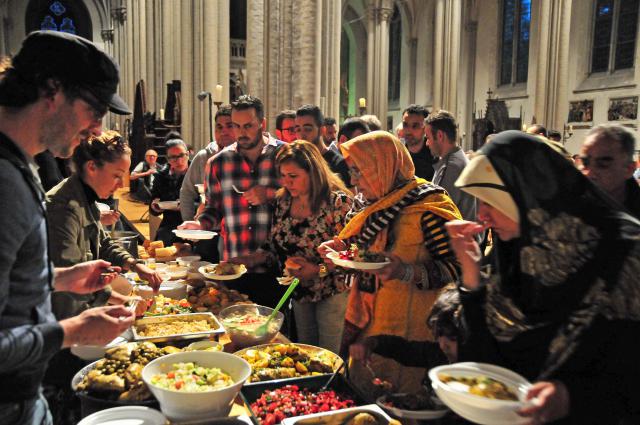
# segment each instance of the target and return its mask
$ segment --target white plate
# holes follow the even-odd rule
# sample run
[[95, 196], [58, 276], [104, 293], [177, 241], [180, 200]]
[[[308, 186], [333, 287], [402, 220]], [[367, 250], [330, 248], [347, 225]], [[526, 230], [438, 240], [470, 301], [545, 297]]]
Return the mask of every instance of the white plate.
[[179, 201], [161, 201], [159, 202], [158, 203], [158, 207], [164, 210], [178, 210], [179, 208]]
[[165, 416], [157, 410], [141, 406], [125, 406], [101, 410], [86, 417], [77, 424], [79, 425], [164, 425], [167, 420]]
[[361, 270], [374, 270], [382, 268], [390, 263], [390, 261], [380, 262], [360, 262], [349, 260], [339, 259], [339, 253], [335, 252], [331, 252], [326, 255], [334, 264], [341, 267], [354, 269]]
[[203, 266], [198, 269], [198, 272], [204, 276], [209, 279], [216, 280], [232, 280], [237, 279], [247, 272], [247, 269], [245, 265], [241, 265], [241, 269], [240, 273], [235, 274], [231, 275], [219, 275], [212, 273], [206, 272], [205, 269], [207, 267], [212, 267], [210, 266]]
[[376, 404], [384, 410], [395, 416], [399, 418], [414, 419], [437, 419], [442, 417], [447, 414], [448, 410], [446, 408], [434, 410], [408, 410], [402, 409], [395, 407], [390, 407], [384, 404], [386, 396], [381, 396], [376, 400]]
[[102, 203], [96, 202], [97, 207], [100, 212], [106, 212], [111, 210], [110, 206], [106, 204]]
[[119, 336], [109, 343], [103, 346], [95, 345], [74, 345], [70, 348], [71, 353], [84, 360], [92, 361], [103, 358], [107, 349], [126, 343], [127, 339], [122, 336]]
[[183, 266], [190, 267], [190, 266], [192, 262], [196, 262], [201, 260], [201, 256], [197, 255], [195, 255], [191, 256], [177, 257], [176, 260], [178, 263], [178, 265]]
[[178, 237], [189, 240], [206, 240], [211, 239], [218, 234], [215, 232], [202, 230], [188, 229], [174, 229], [173, 233]]

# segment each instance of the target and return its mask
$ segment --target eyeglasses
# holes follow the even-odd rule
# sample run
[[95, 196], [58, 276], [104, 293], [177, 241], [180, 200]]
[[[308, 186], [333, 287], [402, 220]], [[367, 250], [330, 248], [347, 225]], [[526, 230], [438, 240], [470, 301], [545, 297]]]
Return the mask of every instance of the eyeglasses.
[[351, 167], [349, 169], [349, 174], [350, 178], [355, 179], [359, 179], [362, 177], [362, 173], [358, 169]]
[[188, 155], [186, 154], [188, 153], [183, 153], [175, 156], [173, 155], [167, 156], [167, 160], [170, 161], [176, 161]]
[[80, 90], [76, 94], [77, 97], [89, 105], [93, 111], [94, 119], [97, 120], [101, 120], [105, 116], [108, 111], [108, 106], [102, 103], [90, 93]]
[[615, 159], [613, 157], [609, 156], [594, 157], [588, 156], [578, 156], [584, 168], [590, 168], [607, 169], [611, 167]]
[[281, 131], [291, 133], [295, 133], [297, 129], [296, 125], [291, 127], [289, 127], [281, 129]]

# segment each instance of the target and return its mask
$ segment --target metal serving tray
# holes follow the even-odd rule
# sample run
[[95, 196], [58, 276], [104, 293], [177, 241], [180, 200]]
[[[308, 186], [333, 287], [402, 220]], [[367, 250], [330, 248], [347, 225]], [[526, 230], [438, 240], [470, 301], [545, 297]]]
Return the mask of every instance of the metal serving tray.
[[[201, 339], [209, 337], [213, 335], [225, 333], [225, 329], [215, 316], [210, 312], [204, 312], [202, 313], [189, 313], [172, 315], [154, 316], [147, 317], [136, 320], [131, 328], [134, 341], [162, 342], [195, 339]], [[164, 336], [142, 336], [138, 334], [138, 328], [145, 325], [160, 323], [168, 323], [178, 321], [194, 321], [197, 320], [206, 320], [212, 328], [206, 331], [168, 335]]]
[[[301, 389], [305, 388], [311, 391], [317, 391], [330, 379], [332, 375], [318, 375], [310, 377], [290, 378], [285, 380], [281, 380], [257, 382], [250, 386], [244, 385], [241, 390], [241, 396], [246, 405], [247, 409], [251, 414], [252, 420], [256, 425], [261, 425], [251, 408], [251, 403], [255, 402], [265, 391], [272, 390], [283, 387], [287, 385], [296, 385]], [[361, 406], [366, 404], [366, 398], [350, 384], [343, 374], [339, 374], [329, 385], [328, 389], [333, 390], [341, 395], [349, 397], [354, 401], [356, 406]]]
[[338, 410], [289, 418], [285, 418], [281, 423], [283, 425], [341, 425], [346, 423], [360, 413], [367, 413], [373, 416], [376, 420], [378, 424], [384, 425], [388, 425], [392, 419], [381, 408], [374, 404]]

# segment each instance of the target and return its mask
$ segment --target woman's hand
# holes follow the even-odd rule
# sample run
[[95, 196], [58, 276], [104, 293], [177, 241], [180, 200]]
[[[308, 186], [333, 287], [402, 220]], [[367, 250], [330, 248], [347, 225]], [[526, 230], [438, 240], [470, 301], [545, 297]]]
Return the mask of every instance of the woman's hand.
[[325, 259], [326, 264], [333, 264], [331, 260], [327, 258], [327, 253], [341, 251], [348, 249], [346, 243], [337, 237], [334, 237], [332, 240], [326, 241], [320, 244], [317, 249], [322, 258]]
[[567, 388], [561, 381], [542, 381], [532, 385], [527, 394], [527, 400], [534, 399], [533, 404], [523, 408], [518, 412], [522, 416], [532, 418], [532, 424], [536, 425], [554, 421], [563, 418], [569, 414], [570, 408], [570, 396]]
[[390, 263], [382, 268], [373, 270], [367, 270], [367, 272], [376, 275], [380, 280], [384, 281], [403, 278], [407, 267], [412, 267], [414, 266], [403, 263], [399, 257], [395, 255], [390, 253], [385, 252], [381, 254], [389, 259]]
[[121, 294], [120, 293], [116, 291], [112, 291], [110, 297], [108, 301], [108, 304], [113, 305], [124, 305], [129, 302], [136, 300], [141, 301], [142, 299], [141, 297], [137, 296], [128, 296]]
[[485, 230], [485, 226], [475, 222], [460, 220], [452, 220], [445, 224], [450, 240], [450, 245], [456, 256], [460, 264], [462, 272], [464, 286], [469, 289], [476, 289], [480, 283], [480, 269], [479, 262], [482, 258], [482, 254], [479, 245], [474, 236]]
[[287, 268], [288, 273], [292, 276], [297, 278], [303, 281], [311, 281], [316, 279], [319, 277], [320, 267], [319, 265], [306, 259], [306, 258], [299, 256], [295, 256], [288, 258], [301, 267], [299, 269], [295, 269]]
[[100, 214], [100, 222], [103, 226], [108, 227], [114, 225], [119, 219], [121, 215], [119, 211], [108, 210], [110, 211], [101, 211]]
[[364, 339], [353, 344], [349, 346], [350, 355], [355, 361], [359, 361], [367, 364], [373, 351], [376, 347], [378, 343], [376, 336], [371, 336]]

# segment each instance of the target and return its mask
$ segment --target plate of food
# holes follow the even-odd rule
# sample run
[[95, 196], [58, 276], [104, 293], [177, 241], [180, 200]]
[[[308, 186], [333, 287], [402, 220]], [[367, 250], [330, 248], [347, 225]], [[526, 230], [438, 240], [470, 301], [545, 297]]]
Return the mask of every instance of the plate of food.
[[422, 420], [427, 419], [437, 419], [442, 417], [447, 414], [448, 410], [437, 398], [430, 395], [425, 392], [421, 392], [416, 394], [404, 393], [396, 393], [383, 395], [376, 400], [376, 404], [389, 413], [397, 418]]
[[203, 266], [198, 269], [198, 272], [209, 279], [216, 280], [232, 280], [237, 279], [247, 272], [246, 266], [241, 264], [240, 265], [226, 262], [221, 262], [221, 263]]
[[218, 233], [211, 231], [202, 230], [194, 229], [174, 229], [173, 232], [176, 236], [183, 239], [192, 240], [208, 240], [213, 238]]
[[224, 328], [212, 313], [185, 313], [183, 314], [145, 317], [141, 319], [137, 319], [132, 326], [133, 338], [136, 341], [140, 341], [163, 342], [175, 340], [200, 339], [208, 338], [216, 334], [221, 334], [225, 332]]
[[374, 270], [382, 268], [390, 263], [389, 259], [378, 253], [371, 253], [359, 248], [356, 244], [351, 244], [347, 250], [330, 252], [326, 255], [334, 264], [341, 267], [362, 270]]

